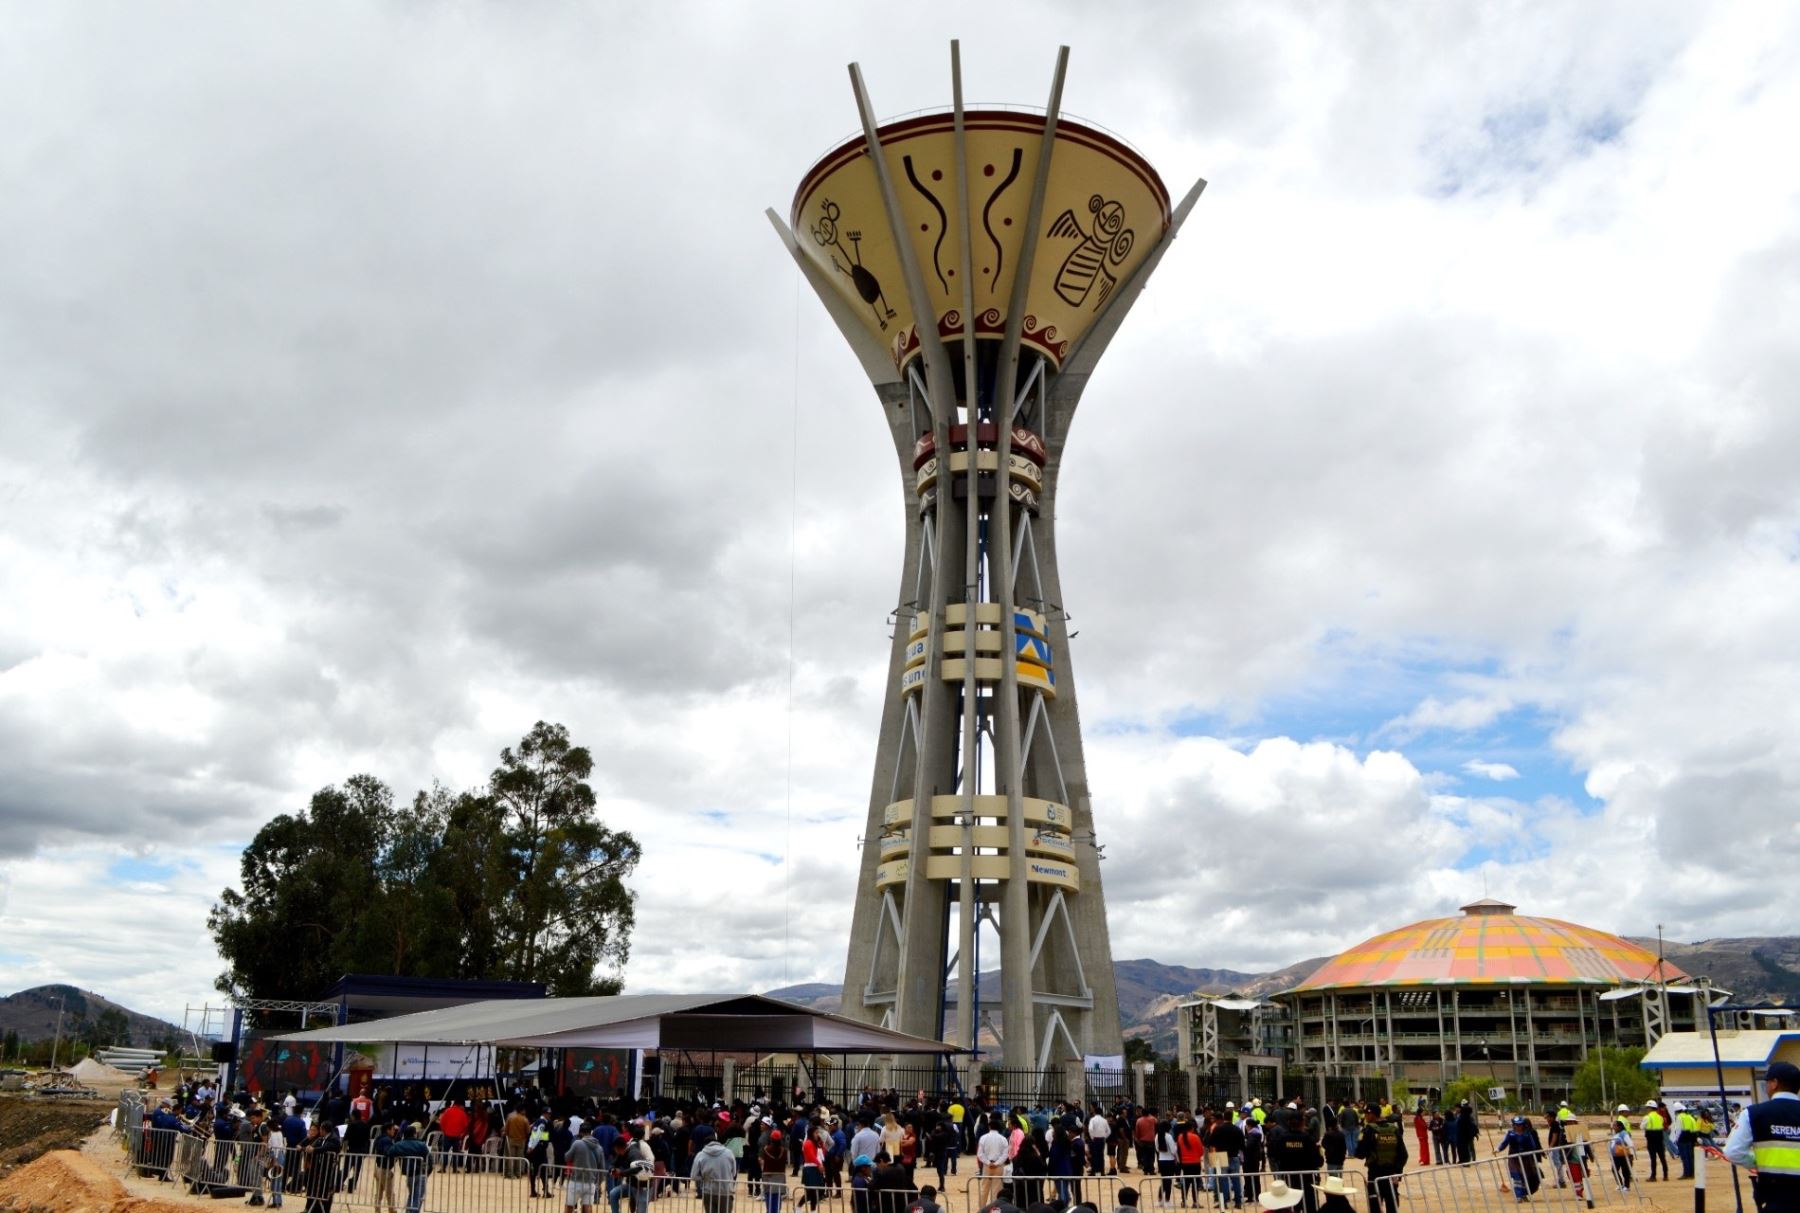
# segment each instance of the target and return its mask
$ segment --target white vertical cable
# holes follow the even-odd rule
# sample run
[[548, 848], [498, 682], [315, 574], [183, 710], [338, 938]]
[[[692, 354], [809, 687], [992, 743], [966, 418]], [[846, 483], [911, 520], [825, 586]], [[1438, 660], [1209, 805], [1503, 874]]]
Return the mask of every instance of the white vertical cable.
[[794, 323], [792, 365], [791, 429], [789, 617], [787, 692], [786, 796], [783, 873], [784, 912], [783, 962], [784, 984], [791, 984], [791, 921], [794, 695], [796, 649], [797, 515], [799, 428], [800, 299], [800, 276], [797, 271], [794, 278]]

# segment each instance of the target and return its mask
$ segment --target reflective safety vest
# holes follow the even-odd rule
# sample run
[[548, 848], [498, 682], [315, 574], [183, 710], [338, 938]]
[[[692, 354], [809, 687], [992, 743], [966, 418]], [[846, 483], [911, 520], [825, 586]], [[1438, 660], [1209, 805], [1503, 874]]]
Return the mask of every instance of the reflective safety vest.
[[1254, 1107], [1251, 1112], [1251, 1117], [1258, 1125], [1262, 1125], [1266, 1119], [1266, 1110], [1260, 1107]]
[[1800, 1099], [1773, 1099], [1750, 1107], [1747, 1113], [1751, 1126], [1753, 1159], [1758, 1173], [1756, 1184], [1757, 1205], [1766, 1213], [1800, 1213]]
[[1572, 1110], [1566, 1107], [1560, 1107], [1556, 1116], [1557, 1120], [1564, 1123], [1573, 1122], [1576, 1118]]
[[1666, 1126], [1663, 1117], [1657, 1111], [1648, 1111], [1643, 1118], [1642, 1127], [1645, 1132], [1662, 1132]]
[[1698, 1126], [1696, 1118], [1690, 1113], [1684, 1110], [1677, 1114], [1677, 1123], [1684, 1136], [1697, 1131]]

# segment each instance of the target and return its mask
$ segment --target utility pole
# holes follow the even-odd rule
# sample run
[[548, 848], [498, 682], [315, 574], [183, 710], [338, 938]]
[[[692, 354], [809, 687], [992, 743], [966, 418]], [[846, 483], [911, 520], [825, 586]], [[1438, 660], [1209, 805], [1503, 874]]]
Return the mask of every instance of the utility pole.
[[53, 1044], [53, 1051], [50, 1068], [53, 1072], [56, 1068], [56, 1063], [60, 1048], [60, 1034], [66, 1001], [66, 993], [59, 997], [59, 1008]]
[[1602, 1010], [1599, 1004], [1599, 995], [1596, 994], [1596, 1038], [1598, 1050], [1599, 1070], [1602, 1100], [1602, 1104], [1610, 1109], [1611, 1105], [1608, 1097], [1604, 1053], [1604, 1025], [1601, 1016]]

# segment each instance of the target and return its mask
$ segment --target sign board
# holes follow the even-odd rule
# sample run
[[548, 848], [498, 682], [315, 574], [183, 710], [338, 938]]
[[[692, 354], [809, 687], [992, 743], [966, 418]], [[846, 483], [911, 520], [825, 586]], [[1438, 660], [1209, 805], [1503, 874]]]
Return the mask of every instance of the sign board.
[[414, 1080], [469, 1080], [487, 1076], [485, 1070], [492, 1064], [481, 1045], [437, 1045], [374, 1043], [351, 1046], [368, 1059], [372, 1067], [371, 1077], [377, 1079]]

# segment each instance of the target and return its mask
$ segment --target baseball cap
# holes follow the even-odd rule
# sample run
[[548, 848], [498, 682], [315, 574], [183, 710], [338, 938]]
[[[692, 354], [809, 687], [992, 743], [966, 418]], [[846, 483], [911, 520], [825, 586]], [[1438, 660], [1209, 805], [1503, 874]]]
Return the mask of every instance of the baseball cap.
[[873, 1159], [867, 1154], [856, 1155], [853, 1161], [853, 1168], [873, 1165]]

